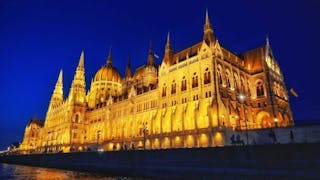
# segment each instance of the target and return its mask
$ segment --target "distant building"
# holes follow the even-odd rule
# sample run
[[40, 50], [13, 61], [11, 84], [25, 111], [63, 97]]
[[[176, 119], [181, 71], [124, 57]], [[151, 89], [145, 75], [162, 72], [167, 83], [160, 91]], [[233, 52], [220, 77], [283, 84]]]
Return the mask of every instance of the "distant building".
[[284, 78], [278, 63], [273, 55], [268, 39], [265, 45], [247, 51], [241, 54], [232, 53], [220, 45], [211, 26], [208, 13], [206, 13], [203, 38], [200, 42], [178, 52], [174, 52], [168, 33], [163, 60], [159, 66], [155, 64], [151, 44], [147, 57], [146, 64], [138, 67], [132, 75], [129, 59], [124, 78], [112, 64], [112, 54], [111, 50], [105, 64], [96, 73], [91, 82], [90, 90], [86, 93], [84, 58], [84, 53], [82, 52], [67, 99], [63, 98], [63, 84], [61, 71], [50, 101], [44, 124], [34, 121], [30, 122], [27, 126], [22, 148], [26, 152], [34, 151], [41, 152], [64, 152], [101, 149], [108, 150], [120, 149], [124, 146], [149, 149], [170, 148], [220, 146], [225, 144], [224, 128], [236, 130], [267, 128], [277, 126], [285, 127], [294, 125]]

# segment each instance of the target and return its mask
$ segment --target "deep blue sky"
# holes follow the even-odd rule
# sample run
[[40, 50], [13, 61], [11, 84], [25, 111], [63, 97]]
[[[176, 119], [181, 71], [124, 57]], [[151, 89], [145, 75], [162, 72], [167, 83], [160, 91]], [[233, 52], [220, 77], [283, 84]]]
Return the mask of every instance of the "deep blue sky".
[[105, 62], [110, 46], [112, 46], [114, 67], [115, 65], [123, 75], [128, 55], [131, 55], [131, 63], [134, 68], [146, 62], [149, 41], [152, 40], [155, 53], [163, 57], [166, 35], [170, 31], [173, 47], [176, 52], [201, 40], [205, 15], [205, 9], [208, 8], [211, 21], [216, 36], [224, 47], [238, 53], [263, 44], [268, 33], [273, 53], [279, 62], [285, 77], [287, 88], [294, 87], [301, 97], [297, 98], [290, 97], [294, 119], [298, 122], [304, 122], [308, 120], [316, 120], [320, 115], [320, 82], [317, 76], [320, 63], [319, 46], [320, 42], [319, 33], [320, 1], [315, 0], [297, 2], [272, 0], [266, 1], [241, 0], [237, 1], [176, 1], [170, 0], [155, 1], [88, 1], [53, 1], [32, 0], [26, 1], [0, 0], [0, 75], [1, 79], [0, 98], [0, 150], [14, 141], [21, 140], [25, 126], [31, 117], [35, 115], [39, 118], [44, 118], [48, 105], [60, 68], [64, 69], [64, 94], [68, 93], [81, 50], [85, 50], [85, 61], [87, 88], [94, 74]]

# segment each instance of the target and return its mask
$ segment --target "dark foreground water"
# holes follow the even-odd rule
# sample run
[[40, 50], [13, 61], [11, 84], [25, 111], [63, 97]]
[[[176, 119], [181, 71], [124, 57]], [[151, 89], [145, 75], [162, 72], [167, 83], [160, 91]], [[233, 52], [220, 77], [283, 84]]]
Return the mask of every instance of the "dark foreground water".
[[124, 180], [141, 179], [139, 178], [117, 177], [109, 177], [105, 175], [91, 173], [83, 172], [79, 172], [64, 170], [48, 168], [33, 167], [29, 166], [25, 166], [9, 164], [1, 164], [0, 162], [0, 180], [13, 179], [18, 179], [18, 180], [22, 179], [33, 180], [33, 179], [38, 180], [45, 180], [49, 179], [56, 180], [72, 180], [74, 179], [79, 180], [77, 179], [84, 180], [99, 179], [112, 180]]

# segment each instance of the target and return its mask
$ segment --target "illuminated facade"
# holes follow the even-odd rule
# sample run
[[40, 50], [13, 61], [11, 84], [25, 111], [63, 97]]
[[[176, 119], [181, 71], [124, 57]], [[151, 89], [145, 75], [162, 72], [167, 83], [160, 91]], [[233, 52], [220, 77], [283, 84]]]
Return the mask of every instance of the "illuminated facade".
[[129, 61], [123, 78], [112, 64], [112, 55], [110, 51], [106, 64], [99, 69], [92, 80], [90, 90], [86, 92], [84, 58], [84, 53], [82, 52], [67, 99], [63, 99], [63, 83], [61, 71], [50, 101], [44, 124], [33, 129], [39, 134], [32, 140], [32, 146], [29, 139], [30, 127], [36, 122], [30, 122], [26, 129], [24, 140], [21, 146], [21, 150], [42, 152], [46, 151], [55, 152], [62, 152], [103, 149], [108, 150], [118, 150], [125, 146], [130, 147], [151, 149], [220, 146], [225, 144], [225, 129], [234, 130], [255, 129], [272, 127], [276, 126], [283, 127], [293, 125], [293, 120], [283, 75], [277, 62], [272, 53], [268, 40], [265, 45], [245, 52], [241, 54], [235, 54], [222, 47], [215, 37], [209, 20], [208, 13], [206, 13], [203, 38], [201, 41], [185, 49], [175, 53], [171, 45], [168, 33], [163, 60], [159, 66], [154, 63], [154, 55], [150, 45], [146, 64], [138, 68], [132, 75]]

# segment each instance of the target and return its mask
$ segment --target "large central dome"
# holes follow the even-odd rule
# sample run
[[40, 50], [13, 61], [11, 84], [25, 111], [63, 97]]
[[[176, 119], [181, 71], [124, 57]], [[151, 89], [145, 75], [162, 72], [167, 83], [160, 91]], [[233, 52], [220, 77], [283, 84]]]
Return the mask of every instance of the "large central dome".
[[121, 83], [121, 79], [122, 79], [120, 74], [117, 70], [116, 68], [112, 67], [113, 66], [108, 64], [103, 66], [96, 72], [93, 82], [102, 81], [109, 81]]
[[93, 80], [92, 81], [90, 90], [88, 96], [88, 104], [90, 108], [94, 107], [98, 104], [105, 102], [110, 96], [117, 96], [121, 95], [122, 91], [122, 79], [120, 74], [115, 67], [112, 66], [112, 60], [111, 49], [110, 51], [106, 65], [102, 66], [96, 73]]

